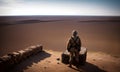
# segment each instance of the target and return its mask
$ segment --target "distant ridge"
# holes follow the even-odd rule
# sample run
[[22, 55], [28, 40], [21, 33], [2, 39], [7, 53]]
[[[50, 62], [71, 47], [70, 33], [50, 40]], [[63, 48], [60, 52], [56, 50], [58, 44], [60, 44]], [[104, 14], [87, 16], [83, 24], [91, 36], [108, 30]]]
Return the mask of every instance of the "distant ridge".
[[79, 22], [120, 22], [120, 16], [0, 16], [0, 26], [12, 25], [23, 24], [30, 24], [34, 23], [49, 22], [64, 21], [69, 21], [67, 20], [72, 21], [73, 20]]
[[61, 21], [63, 20], [20, 20], [22, 21], [17, 21], [14, 23], [19, 24], [23, 24], [34, 23], [47, 22], [52, 22]]
[[0, 25], [11, 25], [22, 24], [26, 24], [35, 23], [46, 22], [50, 22], [63, 21], [61, 20], [19, 20], [21, 21], [8, 22], [4, 21], [0, 22]]
[[80, 22], [120, 22], [120, 20], [84, 20], [82, 21], [77, 21]]

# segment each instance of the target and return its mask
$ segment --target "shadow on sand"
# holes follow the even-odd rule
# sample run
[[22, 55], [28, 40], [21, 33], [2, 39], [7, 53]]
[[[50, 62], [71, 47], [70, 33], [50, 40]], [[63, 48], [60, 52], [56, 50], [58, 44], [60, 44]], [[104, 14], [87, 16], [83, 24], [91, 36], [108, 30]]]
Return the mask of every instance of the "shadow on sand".
[[82, 66], [81, 69], [85, 72], [108, 72], [106, 71], [101, 69], [97, 66], [93, 64], [86, 62], [85, 66]]
[[23, 61], [14, 67], [12, 68], [10, 72], [22, 72], [30, 67], [35, 63], [36, 63], [36, 64], [42, 60], [44, 60], [46, 58], [51, 56], [52, 55], [44, 51], [43, 51], [39, 53], [38, 53], [35, 55], [34, 55]]
[[101, 69], [97, 66], [93, 64], [86, 62], [86, 64], [85, 65], [80, 67], [79, 69], [71, 67], [73, 68], [71, 69], [77, 70], [75, 71], [86, 72], [108, 72], [106, 71]]

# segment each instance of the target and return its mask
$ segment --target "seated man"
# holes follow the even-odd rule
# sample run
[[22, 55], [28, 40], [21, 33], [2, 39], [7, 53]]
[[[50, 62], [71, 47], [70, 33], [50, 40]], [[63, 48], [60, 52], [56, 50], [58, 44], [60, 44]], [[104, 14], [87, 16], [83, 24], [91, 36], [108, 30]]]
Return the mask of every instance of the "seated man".
[[77, 31], [73, 30], [72, 35], [73, 35], [70, 39], [68, 43], [67, 49], [69, 53], [70, 51], [70, 58], [69, 63], [69, 67], [72, 67], [73, 56], [75, 56], [76, 61], [79, 62], [79, 53], [81, 49], [81, 41], [79, 37], [78, 35], [77, 37]]

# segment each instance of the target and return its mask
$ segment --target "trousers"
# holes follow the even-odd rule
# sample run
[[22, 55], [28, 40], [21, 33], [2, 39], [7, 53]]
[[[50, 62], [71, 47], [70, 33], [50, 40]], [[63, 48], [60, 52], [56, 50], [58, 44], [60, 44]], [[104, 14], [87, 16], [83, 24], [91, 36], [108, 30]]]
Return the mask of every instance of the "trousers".
[[79, 61], [79, 51], [77, 49], [73, 48], [71, 48], [70, 51], [70, 57], [69, 64], [72, 65], [73, 59], [74, 55], [76, 60], [78, 63]]

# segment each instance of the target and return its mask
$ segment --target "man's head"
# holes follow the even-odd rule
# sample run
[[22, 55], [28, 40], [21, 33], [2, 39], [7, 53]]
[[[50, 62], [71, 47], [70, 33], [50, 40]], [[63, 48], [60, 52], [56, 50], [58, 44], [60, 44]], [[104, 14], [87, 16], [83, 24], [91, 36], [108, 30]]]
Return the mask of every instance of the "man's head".
[[74, 30], [73, 29], [72, 34], [75, 38], [76, 37], [78, 33], [76, 32], [78, 31]]

